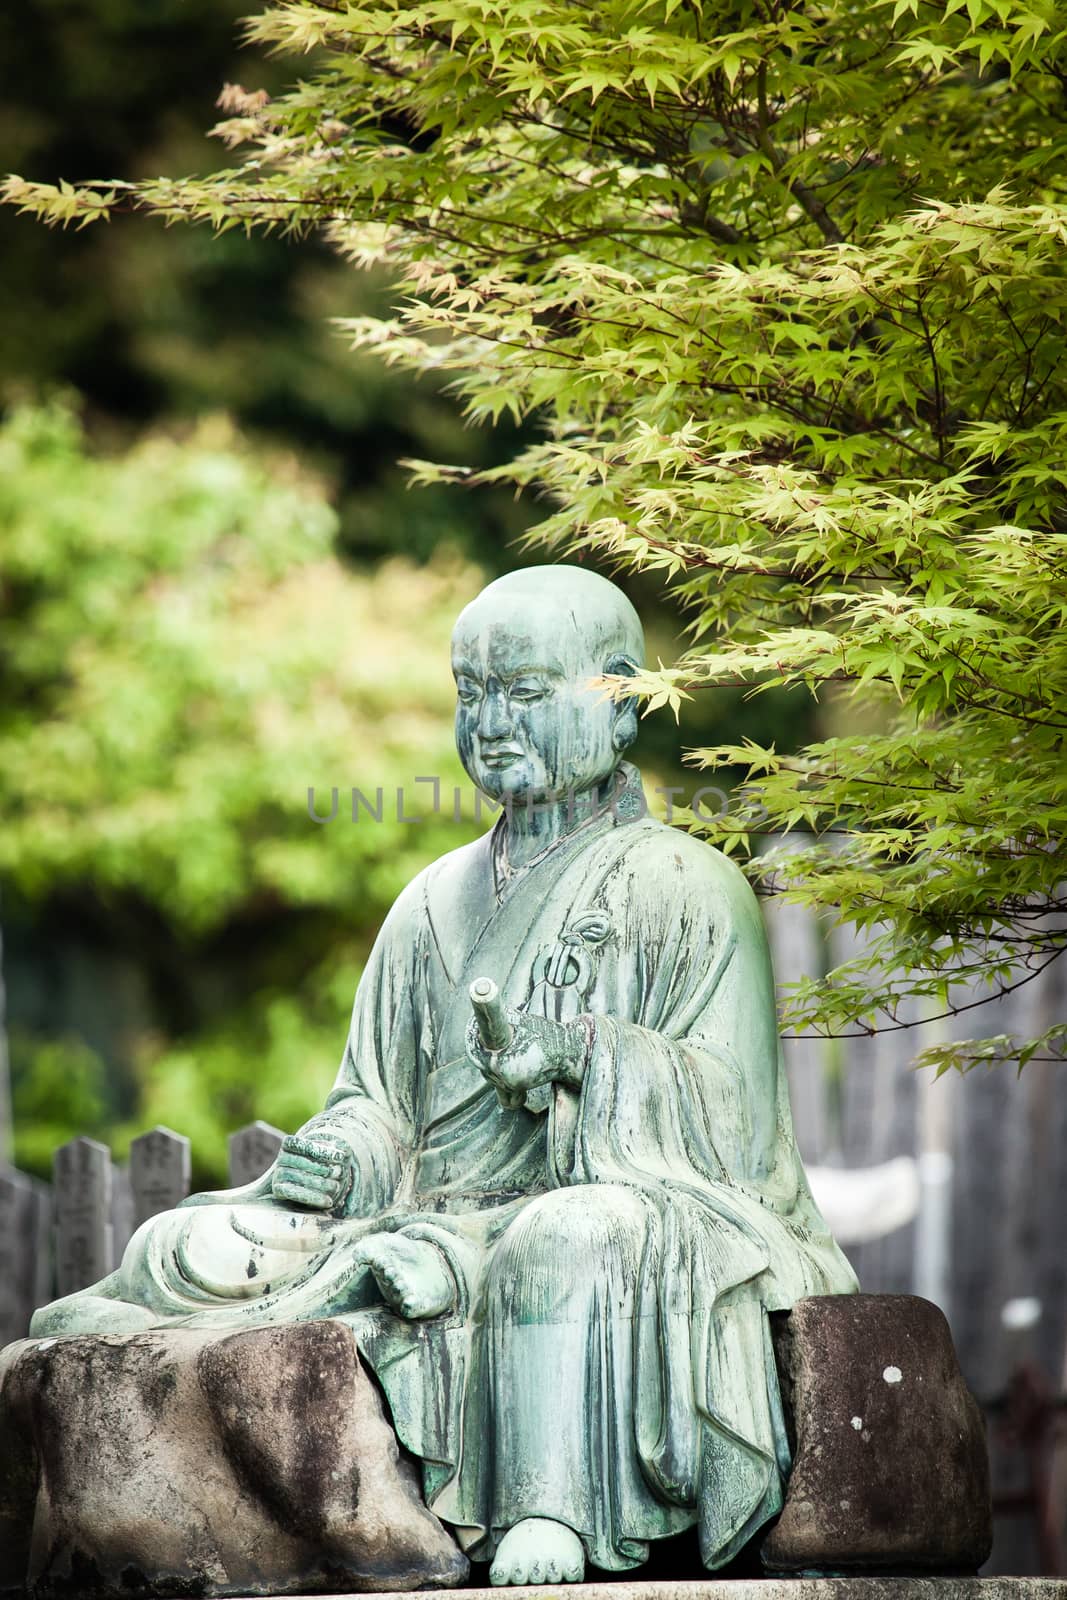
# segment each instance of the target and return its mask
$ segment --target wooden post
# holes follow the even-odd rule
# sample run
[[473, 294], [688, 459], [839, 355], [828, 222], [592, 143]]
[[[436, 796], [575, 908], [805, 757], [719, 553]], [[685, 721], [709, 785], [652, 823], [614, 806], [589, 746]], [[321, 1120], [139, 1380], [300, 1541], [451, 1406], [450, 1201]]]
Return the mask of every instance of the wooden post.
[[6, 1024], [6, 999], [3, 975], [2, 952], [2, 930], [0, 930], [0, 1165], [9, 1162], [13, 1155], [13, 1122], [11, 1098], [10, 1071]]
[[[1046, 1380], [1056, 1382], [1063, 1337], [1064, 1291], [1062, 1208], [1067, 1186], [1063, 1177], [1063, 1133], [1067, 1123], [1067, 1099], [1064, 1095], [1062, 1065], [1035, 1060], [1018, 1075], [1009, 1061], [991, 1070], [971, 1070], [956, 1086], [957, 1108], [953, 1117], [956, 1157], [953, 1203], [957, 1242], [953, 1254], [953, 1329], [967, 1380], [983, 1400], [1002, 1393], [1016, 1366], [1041, 1356]], [[1045, 1024], [1040, 979], [943, 1025], [951, 1038], [977, 1037], [986, 1034], [1025, 1037]], [[988, 990], [975, 987], [973, 998], [983, 998]]]
[[112, 1183], [111, 1214], [114, 1261], [116, 1265], [121, 1261], [126, 1246], [134, 1231], [134, 1203], [128, 1166], [112, 1164]]
[[111, 1216], [112, 1174], [109, 1149], [99, 1142], [82, 1137], [70, 1141], [56, 1151], [53, 1160], [56, 1249], [56, 1290], [60, 1297], [92, 1285], [113, 1269], [113, 1232]]
[[[911, 1065], [920, 1040], [915, 1028], [881, 1032], [873, 1036], [839, 1039], [841, 1150], [845, 1166], [851, 1169], [875, 1168], [901, 1157], [917, 1156], [917, 1081]], [[863, 1289], [879, 1293], [913, 1293], [915, 1221], [909, 1221], [848, 1250]], [[869, 937], [847, 924], [833, 930], [829, 939], [833, 966], [864, 956]], [[909, 1004], [900, 1008], [901, 1017], [917, 1016], [917, 1009]]]
[[0, 1164], [0, 1347], [26, 1335], [32, 1313], [42, 1301], [39, 1295], [42, 1288], [47, 1299], [50, 1286], [50, 1270], [47, 1282], [42, 1286], [41, 1257], [50, 1269], [50, 1253], [48, 1248], [46, 1190], [27, 1175]]
[[163, 1126], [157, 1126], [131, 1141], [129, 1156], [129, 1170], [133, 1199], [133, 1225], [135, 1229], [152, 1216], [175, 1207], [188, 1195], [190, 1189], [191, 1159], [189, 1139]]
[[[822, 1039], [787, 1039], [783, 1039], [783, 1055], [789, 1087], [794, 1130], [803, 1161], [816, 1164], [826, 1160], [831, 1144], [828, 1113], [828, 1048]], [[769, 896], [762, 902], [775, 968], [776, 987], [780, 999], [787, 986], [803, 978], [820, 976], [823, 964], [822, 948], [815, 916], [808, 907], [787, 903], [779, 896]]]
[[285, 1135], [278, 1129], [262, 1121], [256, 1121], [232, 1134], [228, 1139], [229, 1162], [229, 1179], [231, 1186], [236, 1187], [253, 1182], [264, 1174], [276, 1159]]
[[27, 1272], [27, 1296], [30, 1312], [50, 1302], [55, 1296], [55, 1279], [54, 1201], [51, 1187], [42, 1181], [31, 1179], [32, 1199], [29, 1228], [33, 1241]]

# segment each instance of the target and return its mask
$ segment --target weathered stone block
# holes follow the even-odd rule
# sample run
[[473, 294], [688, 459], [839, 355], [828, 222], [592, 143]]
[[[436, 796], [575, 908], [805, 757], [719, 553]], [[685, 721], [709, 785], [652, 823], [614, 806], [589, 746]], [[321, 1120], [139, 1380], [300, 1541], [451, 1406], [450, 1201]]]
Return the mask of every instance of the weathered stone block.
[[869, 1571], [972, 1573], [988, 1558], [992, 1540], [988, 1461], [982, 1416], [961, 1375], [946, 1318], [931, 1302], [909, 1295], [861, 1295], [805, 1298], [786, 1316], [775, 1318], [780, 1375], [795, 1435], [794, 1462], [783, 1514], [762, 1547], [763, 1562], [771, 1571]]
[[230, 1334], [175, 1330], [121, 1336], [81, 1336], [11, 1346], [0, 1372], [0, 1595], [26, 1594], [32, 1600], [129, 1600], [129, 1596], [217, 1596], [395, 1590], [451, 1586], [463, 1581], [469, 1565], [443, 1526], [423, 1505], [415, 1466], [400, 1451], [376, 1387], [362, 1367], [351, 1331], [337, 1321], [317, 1321]]

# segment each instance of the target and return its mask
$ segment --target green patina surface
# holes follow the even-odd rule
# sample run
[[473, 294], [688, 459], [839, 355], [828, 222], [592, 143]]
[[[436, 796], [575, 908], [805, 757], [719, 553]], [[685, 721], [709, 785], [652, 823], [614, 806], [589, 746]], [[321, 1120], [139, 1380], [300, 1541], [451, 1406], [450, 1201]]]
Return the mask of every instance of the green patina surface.
[[[494, 1582], [580, 1578], [585, 1559], [612, 1571], [640, 1565], [650, 1541], [698, 1525], [704, 1564], [721, 1566], [780, 1508], [789, 1457], [767, 1317], [803, 1296], [852, 1291], [855, 1279], [813, 1205], [793, 1138], [776, 1028], [772, 971], [758, 905], [740, 871], [715, 849], [647, 817], [637, 773], [623, 758], [637, 731], [634, 704], [607, 700], [589, 680], [639, 668], [643, 647], [639, 619], [619, 589], [581, 568], [555, 565], [513, 574], [492, 584], [460, 615], [453, 637], [457, 749], [473, 782], [506, 807], [491, 834], [438, 860], [411, 883], [389, 912], [356, 995], [348, 1045], [327, 1108], [289, 1140], [273, 1170], [245, 1189], [199, 1196], [142, 1226], [109, 1279], [36, 1314], [34, 1336], [182, 1325], [226, 1329], [330, 1316], [348, 1320], [388, 1399], [398, 1435], [423, 1464], [425, 1498], [474, 1559], [494, 1559]], [[471, 1013], [470, 984], [483, 978], [497, 985], [506, 1009], [498, 1037]]]

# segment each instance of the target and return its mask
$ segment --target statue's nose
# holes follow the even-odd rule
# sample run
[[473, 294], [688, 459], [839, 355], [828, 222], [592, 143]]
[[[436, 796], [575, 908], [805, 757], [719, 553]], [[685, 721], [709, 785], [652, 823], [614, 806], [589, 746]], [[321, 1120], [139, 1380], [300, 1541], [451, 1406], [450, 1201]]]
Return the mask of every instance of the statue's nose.
[[482, 701], [478, 723], [478, 732], [482, 739], [502, 738], [510, 732], [510, 720], [508, 714], [506, 698], [502, 693], [486, 693]]

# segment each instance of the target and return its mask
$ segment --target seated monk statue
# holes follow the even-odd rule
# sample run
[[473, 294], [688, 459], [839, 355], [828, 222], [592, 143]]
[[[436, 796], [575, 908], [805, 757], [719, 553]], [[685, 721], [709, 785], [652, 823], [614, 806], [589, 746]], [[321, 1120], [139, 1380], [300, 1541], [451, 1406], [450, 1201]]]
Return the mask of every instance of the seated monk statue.
[[446, 855], [417, 876], [388, 912], [358, 987], [347, 1048], [325, 1110], [289, 1139], [263, 1179], [239, 1189], [197, 1196], [139, 1228], [114, 1274], [36, 1313], [33, 1336], [130, 1332], [175, 1325], [226, 1330], [325, 1317], [347, 1321], [388, 1402], [396, 1435], [421, 1463], [424, 1499], [472, 1559], [490, 1562], [493, 1584], [581, 1581], [587, 1563], [612, 1572], [640, 1566], [653, 1542], [697, 1526], [705, 1566], [721, 1567], [781, 1508], [790, 1460], [768, 1318], [806, 1296], [854, 1292], [855, 1279], [813, 1203], [794, 1140], [777, 1032], [772, 968], [757, 902], [740, 870], [712, 846], [648, 816], [637, 771], [623, 760], [638, 731], [635, 700], [612, 700], [592, 680], [635, 672], [644, 653], [640, 620], [617, 586], [577, 566], [556, 565], [515, 572], [492, 583], [461, 613], [453, 634], [457, 749], [473, 784], [503, 809], [490, 833]]

